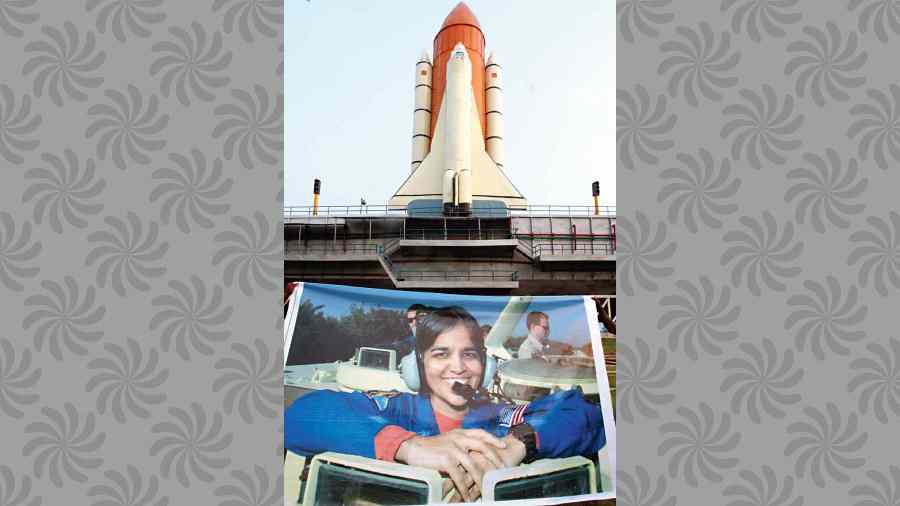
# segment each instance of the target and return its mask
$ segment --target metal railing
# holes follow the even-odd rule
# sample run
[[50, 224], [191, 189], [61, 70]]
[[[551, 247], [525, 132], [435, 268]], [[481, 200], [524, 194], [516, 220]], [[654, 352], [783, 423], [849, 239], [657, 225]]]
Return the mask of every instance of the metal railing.
[[291, 253], [296, 254], [349, 255], [370, 255], [374, 256], [384, 253], [384, 245], [372, 244], [363, 245], [355, 244], [345, 244], [341, 242], [323, 241], [316, 241], [316, 243], [309, 245], [304, 245], [304, 241], [286, 241], [284, 250], [285, 254]]
[[470, 281], [474, 280], [507, 281], [516, 281], [518, 278], [518, 271], [512, 271], [478, 270], [462, 271], [435, 271], [413, 270], [400, 270], [397, 275], [398, 280], [405, 281], [413, 280], [426, 281]]
[[[407, 206], [373, 205], [345, 205], [343, 206], [319, 206], [315, 215], [313, 206], [284, 206], [283, 211], [284, 220], [316, 216], [321, 217], [363, 217], [367, 216], [378, 217], [444, 217], [442, 206], [416, 206], [410, 216]], [[473, 217], [545, 216], [597, 216], [614, 218], [616, 214], [616, 206], [601, 206], [597, 209], [591, 205], [530, 205], [520, 209], [491, 208], [485, 209], [477, 209]]]
[[559, 243], [553, 244], [541, 243], [533, 246], [533, 257], [554, 255], [558, 256], [569, 255], [586, 255], [611, 256], [615, 254], [614, 244], [611, 242], [592, 241], [573, 244]]
[[457, 230], [441, 228], [406, 228], [403, 238], [410, 240], [488, 240], [511, 239], [513, 235], [508, 231], [494, 230]]

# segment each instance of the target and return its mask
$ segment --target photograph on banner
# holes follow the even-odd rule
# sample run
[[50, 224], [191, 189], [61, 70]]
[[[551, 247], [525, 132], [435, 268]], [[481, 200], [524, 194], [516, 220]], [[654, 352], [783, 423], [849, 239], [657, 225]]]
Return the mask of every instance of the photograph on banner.
[[285, 489], [291, 503], [314, 504], [413, 504], [573, 497], [614, 498], [615, 425], [613, 411], [614, 371], [607, 370], [605, 356], [616, 354], [613, 343], [598, 314], [601, 304], [587, 296], [479, 296], [377, 289], [313, 283], [292, 283], [285, 307]]

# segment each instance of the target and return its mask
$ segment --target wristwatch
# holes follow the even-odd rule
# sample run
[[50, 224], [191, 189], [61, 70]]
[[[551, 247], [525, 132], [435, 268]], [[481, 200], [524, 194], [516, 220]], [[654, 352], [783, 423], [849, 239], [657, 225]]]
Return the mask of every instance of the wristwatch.
[[509, 434], [523, 443], [526, 449], [526, 454], [522, 462], [527, 463], [533, 462], [537, 456], [537, 441], [536, 434], [532, 426], [527, 423], [521, 423], [510, 428]]

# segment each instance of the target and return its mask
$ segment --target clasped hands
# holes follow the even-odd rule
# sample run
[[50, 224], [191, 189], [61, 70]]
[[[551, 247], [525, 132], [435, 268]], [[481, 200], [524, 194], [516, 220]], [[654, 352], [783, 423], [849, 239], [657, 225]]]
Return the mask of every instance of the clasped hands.
[[471, 502], [481, 496], [481, 485], [484, 474], [495, 469], [516, 466], [524, 459], [526, 453], [525, 444], [511, 436], [498, 438], [481, 429], [455, 429], [436, 436], [417, 436], [407, 440], [398, 449], [395, 457], [396, 461], [408, 464], [437, 470], [450, 476], [453, 484], [464, 501]]

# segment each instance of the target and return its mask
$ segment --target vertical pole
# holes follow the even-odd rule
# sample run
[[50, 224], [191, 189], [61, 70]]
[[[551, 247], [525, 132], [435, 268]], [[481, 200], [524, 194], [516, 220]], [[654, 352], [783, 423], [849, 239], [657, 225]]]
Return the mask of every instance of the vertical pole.
[[572, 253], [574, 254], [576, 253], [577, 239], [577, 229], [575, 224], [571, 224], [572, 240]]
[[321, 188], [321, 181], [318, 179], [314, 179], [314, 186], [313, 191], [314, 197], [313, 216], [318, 216], [318, 210], [319, 196]]

